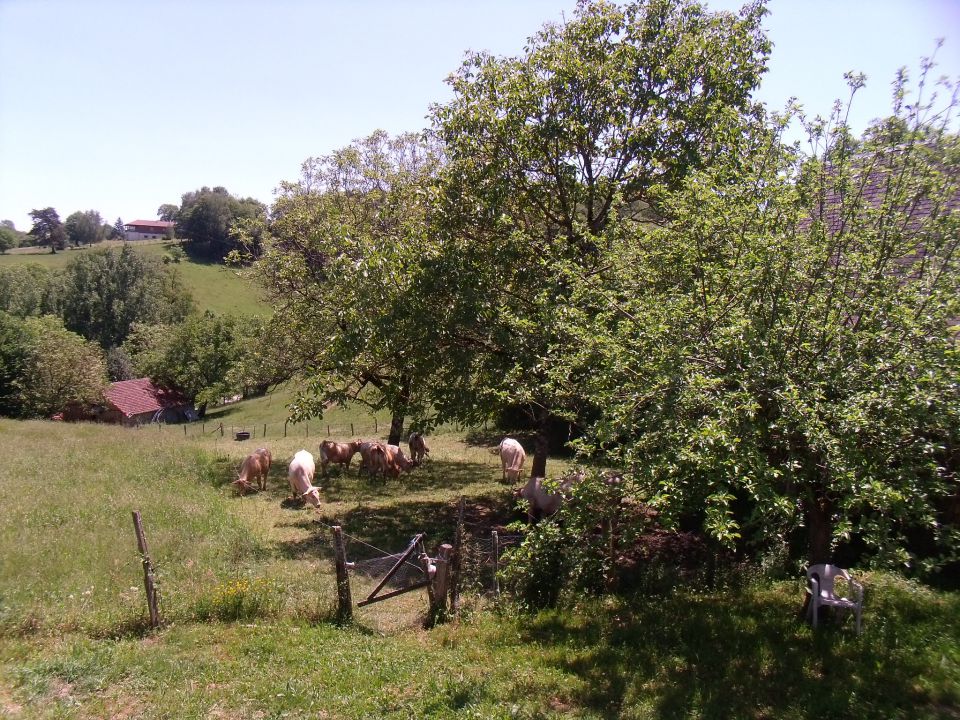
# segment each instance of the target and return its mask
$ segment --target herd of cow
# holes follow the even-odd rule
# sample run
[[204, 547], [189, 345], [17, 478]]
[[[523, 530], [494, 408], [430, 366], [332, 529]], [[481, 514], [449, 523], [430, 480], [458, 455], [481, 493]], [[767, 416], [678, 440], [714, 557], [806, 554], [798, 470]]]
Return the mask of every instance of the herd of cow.
[[[330, 465], [338, 465], [348, 472], [355, 454], [361, 454], [360, 471], [365, 471], [369, 477], [395, 478], [422, 464], [429, 450], [422, 434], [415, 432], [410, 434], [408, 442], [410, 457], [406, 456], [399, 446], [376, 441], [321, 442], [319, 449], [321, 473], [326, 476]], [[531, 477], [524, 486], [515, 491], [515, 496], [525, 499], [528, 504], [528, 517], [531, 521], [538, 517], [555, 513], [559, 509], [564, 493], [584, 475], [580, 473], [562, 478], [559, 488], [552, 492], [543, 487], [543, 478]], [[313, 455], [308, 450], [300, 450], [294, 456], [288, 467], [288, 481], [294, 498], [319, 508], [321, 489], [313, 484], [316, 467]], [[242, 491], [266, 489], [267, 479], [273, 458], [269, 448], [259, 448], [245, 458], [234, 484]], [[514, 438], [505, 438], [495, 450], [501, 460], [504, 482], [515, 484], [519, 479], [526, 456], [523, 446]]]

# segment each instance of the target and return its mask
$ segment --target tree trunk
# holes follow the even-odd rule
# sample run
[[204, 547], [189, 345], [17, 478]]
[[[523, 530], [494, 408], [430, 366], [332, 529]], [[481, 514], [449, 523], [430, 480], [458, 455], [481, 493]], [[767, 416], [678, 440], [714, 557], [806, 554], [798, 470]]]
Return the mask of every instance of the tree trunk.
[[809, 564], [829, 563], [831, 559], [831, 549], [833, 525], [832, 517], [833, 507], [829, 499], [824, 496], [818, 494], [807, 503], [807, 516], [809, 551]]
[[388, 440], [388, 444], [399, 445], [402, 435], [405, 417], [405, 414], [396, 412], [392, 416]]
[[534, 453], [531, 471], [531, 477], [546, 477], [546, 466], [549, 447], [549, 414], [546, 410], [538, 409], [535, 412], [535, 418], [537, 422], [537, 431], [534, 440]]

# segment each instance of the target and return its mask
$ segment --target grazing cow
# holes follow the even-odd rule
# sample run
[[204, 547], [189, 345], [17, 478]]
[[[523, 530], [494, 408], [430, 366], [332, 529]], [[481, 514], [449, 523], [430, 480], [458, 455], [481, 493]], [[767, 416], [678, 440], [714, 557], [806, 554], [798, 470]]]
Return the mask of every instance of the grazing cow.
[[543, 487], [544, 478], [538, 477], [531, 477], [523, 487], [516, 491], [516, 495], [528, 501], [528, 521], [532, 523], [537, 519], [556, 513], [562, 505], [565, 495], [573, 485], [583, 480], [585, 476], [583, 470], [561, 478], [555, 491], [549, 492]]
[[294, 498], [305, 500], [316, 508], [320, 505], [319, 488], [312, 484], [315, 471], [315, 464], [312, 454], [305, 450], [300, 450], [295, 455], [289, 466], [288, 473], [288, 481], [293, 492]]
[[423, 462], [426, 454], [429, 454], [429, 449], [425, 442], [423, 435], [417, 432], [414, 432], [409, 435], [408, 443], [410, 451], [411, 459], [418, 464]]
[[237, 478], [233, 483], [240, 488], [242, 492], [252, 490], [254, 480], [257, 484], [257, 489], [261, 491], [266, 490], [267, 478], [272, 462], [272, 454], [268, 448], [259, 448], [252, 453], [244, 460]]
[[384, 477], [398, 477], [401, 472], [407, 472], [418, 464], [406, 458], [399, 446], [391, 445], [376, 441], [367, 441], [360, 444], [360, 451], [362, 459], [362, 464], [370, 478], [380, 475]]
[[386, 445], [387, 451], [386, 455], [387, 459], [387, 472], [390, 476], [395, 478], [399, 476], [401, 472], [408, 472], [419, 465], [419, 461], [408, 459], [404, 454], [399, 446], [395, 445]]
[[517, 482], [526, 456], [524, 449], [517, 440], [510, 438], [505, 438], [500, 444], [495, 453], [500, 454], [503, 472], [503, 482], [509, 482], [513, 483]]
[[343, 443], [324, 440], [319, 446], [320, 454], [321, 473], [327, 475], [327, 466], [330, 464], [337, 464], [343, 466], [348, 472], [353, 457], [360, 449], [361, 441], [355, 440], [347, 443]]

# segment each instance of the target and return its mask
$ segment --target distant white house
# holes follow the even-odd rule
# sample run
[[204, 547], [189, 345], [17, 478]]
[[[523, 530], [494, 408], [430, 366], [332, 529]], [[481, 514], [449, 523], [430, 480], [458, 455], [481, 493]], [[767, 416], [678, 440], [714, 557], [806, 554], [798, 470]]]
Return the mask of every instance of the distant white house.
[[162, 221], [137, 220], [124, 224], [125, 234], [125, 239], [129, 241], [151, 239], [160, 239], [169, 237], [173, 237], [174, 231], [175, 223], [171, 221]]

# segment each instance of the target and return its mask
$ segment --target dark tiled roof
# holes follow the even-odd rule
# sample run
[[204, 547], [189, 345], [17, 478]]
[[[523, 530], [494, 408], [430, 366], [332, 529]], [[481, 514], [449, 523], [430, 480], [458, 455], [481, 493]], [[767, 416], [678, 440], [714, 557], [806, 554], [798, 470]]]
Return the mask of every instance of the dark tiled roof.
[[105, 393], [106, 401], [128, 417], [158, 410], [179, 407], [187, 404], [186, 399], [177, 392], [162, 389], [153, 384], [148, 377], [134, 380], [121, 381], [112, 383]]

